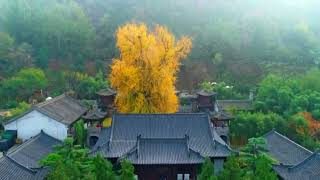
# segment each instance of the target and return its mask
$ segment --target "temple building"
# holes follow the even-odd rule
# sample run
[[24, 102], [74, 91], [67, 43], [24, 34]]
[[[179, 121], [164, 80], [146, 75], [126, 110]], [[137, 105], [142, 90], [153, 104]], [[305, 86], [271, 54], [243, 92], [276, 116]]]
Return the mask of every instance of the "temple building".
[[72, 136], [74, 130], [73, 127], [74, 123], [81, 118], [81, 116], [87, 112], [87, 108], [84, 106], [77, 100], [67, 95], [63, 94], [35, 105], [29, 110], [19, 116], [12, 119], [3, 123], [4, 129], [7, 130], [13, 130], [17, 131], [17, 135], [20, 140], [25, 141], [43, 131], [47, 134], [55, 138], [62, 140], [69, 136]]
[[317, 151], [296, 165], [284, 165], [282, 164], [278, 165], [274, 165], [273, 168], [278, 175], [280, 179], [287, 180], [301, 180], [305, 179], [310, 180], [319, 180], [320, 176], [320, 155]]
[[103, 111], [111, 113], [114, 108], [114, 103], [116, 95], [116, 91], [112, 90], [114, 89], [107, 88], [106, 89], [102, 89], [100, 90], [96, 93], [98, 97], [97, 102], [98, 100], [98, 107]]
[[214, 161], [215, 169], [217, 173], [222, 170], [224, 160], [233, 152], [229, 146], [217, 133], [212, 123], [208, 114], [204, 113], [178, 113], [174, 114], [114, 114], [112, 118], [112, 124], [110, 128], [102, 128], [99, 138], [96, 144], [92, 149], [91, 154], [94, 155], [99, 153], [114, 163], [118, 162], [122, 159], [126, 159], [132, 162], [135, 167], [135, 172], [140, 180], [161, 179], [176, 179], [179, 177], [184, 177], [184, 179], [196, 179], [197, 172], [205, 157], [209, 157]]
[[291, 140], [285, 136], [274, 130], [273, 130], [262, 136], [265, 138], [269, 155], [279, 162], [273, 165], [273, 169], [277, 174], [279, 179], [288, 180], [300, 180], [304, 179], [313, 180], [319, 180], [320, 174], [320, 156], [319, 152], [313, 152], [298, 144]]
[[234, 117], [225, 112], [225, 111], [219, 104], [217, 98], [217, 93], [211, 92], [209, 92], [205, 90], [199, 90], [194, 93], [191, 94], [187, 92], [182, 92], [178, 93], [178, 95], [180, 102], [179, 112], [184, 113], [197, 113], [199, 112], [208, 114], [213, 125], [218, 135], [227, 143], [229, 143], [229, 129], [230, 121], [234, 119]]
[[273, 130], [262, 136], [265, 138], [267, 146], [268, 152], [273, 158], [277, 159], [277, 160], [280, 164], [289, 165], [295, 165], [301, 162], [312, 154], [313, 152], [298, 144], [291, 140], [285, 136], [274, 130]]
[[[88, 134], [87, 139], [87, 144], [89, 147], [93, 147], [96, 143], [98, 139], [99, 134], [104, 124], [104, 122], [109, 121], [106, 119], [109, 113], [102, 111], [103, 110], [96, 108], [92, 108], [94, 109], [89, 110], [86, 114], [82, 116], [87, 126], [87, 130]], [[110, 121], [109, 123], [111, 123]]]
[[4, 156], [0, 158], [0, 180], [40, 180], [44, 179], [49, 172], [49, 168], [41, 166], [40, 161], [50, 153], [53, 152], [54, 146], [62, 143], [61, 141], [49, 135], [42, 131], [39, 134], [31, 138], [22, 144], [14, 148], [9, 150], [8, 152], [4, 153]]
[[109, 88], [105, 88], [107, 89], [102, 89], [97, 92], [97, 102], [86, 114], [82, 116], [87, 126], [87, 130], [88, 134], [87, 139], [87, 143], [89, 147], [93, 147], [96, 143], [98, 139], [98, 137], [101, 131], [101, 128], [111, 126], [112, 119], [112, 115], [116, 110], [114, 102], [115, 100], [116, 95], [116, 91], [113, 90]]

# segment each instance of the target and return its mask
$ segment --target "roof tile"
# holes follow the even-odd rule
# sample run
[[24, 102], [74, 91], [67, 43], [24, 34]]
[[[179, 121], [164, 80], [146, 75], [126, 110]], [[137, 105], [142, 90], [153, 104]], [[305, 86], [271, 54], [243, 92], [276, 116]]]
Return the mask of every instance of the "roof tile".
[[311, 151], [303, 147], [279, 133], [273, 130], [263, 136], [266, 140], [267, 148], [269, 152], [269, 154], [279, 161], [281, 163], [287, 165], [294, 165], [299, 163], [311, 155], [312, 153]]
[[8, 156], [26, 167], [33, 168], [41, 167], [39, 165], [39, 161], [45, 157], [47, 155], [52, 152], [53, 152], [53, 147], [56, 145], [61, 143], [61, 141], [54, 138], [48, 135], [43, 132], [41, 132], [36, 136], [30, 139], [14, 149], [10, 150], [7, 155]]
[[231, 151], [230, 147], [218, 136], [210, 122], [207, 114], [201, 113], [179, 113], [175, 114], [115, 114], [113, 117], [113, 122], [111, 128], [102, 129], [99, 139], [92, 152], [94, 154], [100, 152], [108, 158], [119, 158], [125, 155], [133, 149], [137, 144], [137, 137], [152, 139], [162, 139], [165, 144], [167, 139], [177, 138], [175, 139], [183, 138], [187, 135], [189, 138], [188, 144], [189, 148], [199, 153], [204, 157], [225, 157], [229, 155]]

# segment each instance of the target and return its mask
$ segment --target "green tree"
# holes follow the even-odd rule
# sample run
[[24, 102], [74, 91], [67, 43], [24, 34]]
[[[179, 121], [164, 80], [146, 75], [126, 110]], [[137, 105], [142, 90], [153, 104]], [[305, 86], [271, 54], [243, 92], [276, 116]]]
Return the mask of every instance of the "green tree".
[[101, 89], [106, 88], [110, 85], [109, 84], [107, 80], [106, 80], [101, 72], [97, 73], [95, 77], [90, 76], [85, 73], [75, 72], [67, 72], [63, 74], [66, 80], [67, 86], [70, 90], [73, 90], [78, 98], [83, 99], [94, 99], [96, 96], [96, 92]]
[[47, 82], [48, 84], [46, 77], [44, 73], [41, 69], [33, 68], [25, 68], [27, 69], [23, 69], [16, 74], [12, 77], [3, 81], [1, 81], [0, 86], [0, 93], [3, 101], [4, 100], [28, 100], [29, 97], [37, 90], [41, 90], [47, 87]]
[[229, 85], [228, 85], [224, 82], [218, 82], [220, 83], [212, 82], [205, 81], [199, 84], [200, 88], [205, 90], [209, 92], [214, 92], [218, 94], [218, 99], [243, 99], [244, 97], [238, 92], [236, 90], [233, 86]]
[[83, 149], [79, 146], [77, 145], [75, 146], [72, 138], [66, 138], [62, 145], [57, 146], [54, 153], [50, 153], [47, 157], [42, 160], [42, 164], [48, 166], [52, 168], [52, 171], [49, 173], [48, 178], [52, 179], [56, 179], [62, 176], [63, 175], [65, 175], [66, 179], [74, 180], [79, 179], [85, 178], [89, 173], [92, 169], [91, 161], [89, 157], [87, 155], [88, 151], [87, 149]]
[[[265, 139], [262, 137], [258, 137], [260, 138], [250, 138], [247, 144], [243, 149], [242, 147], [240, 159], [244, 162], [245, 168], [245, 177], [252, 179], [257, 180], [265, 175], [267, 178], [271, 178], [276, 177], [272, 171], [271, 170], [271, 164], [276, 160], [274, 160], [265, 153], [267, 152]], [[266, 169], [261, 169], [261, 168], [265, 168]]]
[[120, 178], [120, 180], [135, 180], [134, 167], [128, 160], [124, 160], [122, 161], [121, 162]]
[[115, 175], [113, 171], [113, 167], [111, 163], [103, 158], [99, 153], [97, 156], [93, 158], [93, 164], [95, 168], [94, 171], [96, 176], [96, 180], [115, 180]]
[[260, 138], [250, 138], [248, 141], [248, 142], [245, 147], [242, 148], [242, 152], [247, 155], [250, 156], [250, 159], [256, 159], [258, 156], [259, 155], [263, 154], [267, 152], [266, 142], [264, 138], [262, 137], [258, 137]]
[[276, 180], [278, 179], [276, 175], [273, 171], [271, 162], [269, 158], [263, 155], [261, 155], [257, 158], [256, 162], [256, 166], [253, 178], [255, 180]]
[[8, 57], [8, 55], [10, 52], [10, 51], [14, 46], [14, 42], [15, 42], [13, 38], [8, 34], [4, 32], [0, 32], [0, 62], [2, 63], [6, 61]]
[[201, 167], [201, 172], [198, 177], [199, 180], [215, 180], [218, 178], [215, 175], [214, 169], [214, 165], [210, 159], [211, 158], [205, 158], [205, 160]]
[[75, 142], [76, 144], [82, 146], [80, 147], [85, 147], [86, 142], [87, 132], [84, 126], [84, 122], [82, 119], [78, 121], [75, 124]]
[[23, 68], [30, 67], [34, 64], [33, 63], [32, 50], [33, 50], [32, 46], [27, 43], [16, 44], [14, 38], [9, 35], [9, 34], [2, 32], [0, 32], [0, 75], [3, 76], [9, 76]]
[[16, 108], [12, 109], [10, 113], [11, 113], [11, 116], [7, 118], [12, 118], [18, 116], [27, 111], [31, 108], [31, 105], [25, 102], [20, 102]]
[[58, 145], [53, 153], [51, 153], [45, 158], [41, 162], [42, 165], [49, 166], [51, 170], [46, 179], [50, 179], [54, 180], [59, 179], [68, 180], [89, 179], [104, 180], [102, 179], [114, 180], [115, 178], [114, 172], [112, 170], [112, 164], [106, 160], [100, 155], [93, 157], [88, 157], [88, 149], [85, 149], [78, 145], [74, 145], [74, 142], [72, 138], [66, 138], [62, 145]]
[[299, 80], [299, 84], [301, 85], [302, 89], [308, 89], [320, 92], [320, 79], [319, 81], [320, 74], [320, 70], [318, 68], [314, 68], [310, 70], [304, 74], [306, 75], [300, 77], [298, 80]]
[[262, 110], [260, 111], [266, 112], [271, 111], [279, 114], [283, 114], [288, 113], [288, 106], [290, 105], [291, 101], [291, 100], [294, 96], [294, 94], [300, 91], [300, 87], [299, 87], [297, 82], [295, 79], [282, 77], [281, 76], [269, 75], [260, 83], [260, 85], [256, 99], [256, 106], [257, 110]]
[[50, 85], [50, 90], [48, 95], [51, 97], [54, 97], [59, 95], [67, 91], [67, 84], [64, 72], [60, 71], [56, 71], [48, 70], [46, 72], [46, 76], [48, 80], [48, 84]]
[[241, 178], [241, 172], [240, 163], [238, 159], [238, 158], [233, 155], [229, 157], [228, 157], [226, 162], [224, 164], [224, 168], [219, 177], [219, 180], [240, 180]]
[[2, 16], [2, 21], [3, 29], [14, 37], [18, 43], [25, 42], [29, 44], [32, 44], [35, 50], [36, 64], [45, 68], [48, 64], [48, 59], [54, 58], [56, 62], [68, 64], [71, 68], [75, 68], [79, 66], [79, 57], [83, 57], [85, 58], [92, 57], [92, 47], [95, 37], [94, 29], [81, 6], [75, 1], [50, 1], [50, 2], [43, 0], [36, 1], [18, 0], [15, 1], [5, 0], [5, 7]]
[[235, 115], [235, 121], [232, 121], [230, 125], [230, 134], [231, 138], [234, 142], [238, 142], [242, 146], [245, 142], [246, 144], [247, 139], [254, 137], [258, 137], [263, 135], [268, 132], [274, 128], [278, 128], [276, 129], [281, 132], [285, 132], [289, 127], [288, 126], [288, 120], [285, 119], [281, 116], [275, 113], [269, 112], [271, 113], [251, 112], [240, 112]]
[[71, 180], [71, 178], [67, 176], [66, 171], [65, 173], [66, 169], [66, 168], [64, 164], [63, 164], [61, 160], [57, 160], [59, 161], [56, 161], [55, 168], [51, 173], [49, 173], [47, 177], [46, 178], [46, 179], [51, 180], [58, 180], [56, 179], [65, 180]]

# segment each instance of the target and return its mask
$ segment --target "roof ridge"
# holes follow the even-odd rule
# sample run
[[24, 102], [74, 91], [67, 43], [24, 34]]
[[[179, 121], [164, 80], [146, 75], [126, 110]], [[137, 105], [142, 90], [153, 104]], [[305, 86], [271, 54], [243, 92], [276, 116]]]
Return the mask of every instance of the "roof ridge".
[[80, 106], [86, 109], [89, 109], [83, 104], [81, 104], [83, 103], [79, 100], [68, 95], [65, 95], [65, 97], [74, 102]]
[[37, 108], [41, 108], [46, 105], [49, 104], [50, 104], [57, 101], [58, 100], [64, 97], [67, 97], [64, 93], [60, 95], [53, 98], [49, 100], [44, 101], [35, 105]]
[[99, 152], [97, 151], [103, 147], [103, 146], [108, 145], [109, 141], [106, 142], [101, 144], [97, 146], [95, 146], [87, 153], [89, 154], [93, 154], [91, 153]]
[[121, 155], [123, 156], [120, 156], [117, 160], [117, 162], [122, 161], [120, 160], [124, 159], [130, 155], [130, 154], [135, 152], [136, 150], [137, 152], [137, 157], [138, 155], [138, 143], [141, 143], [139, 142], [141, 141], [137, 140], [135, 145], [126, 152]]
[[62, 140], [56, 138], [48, 134], [44, 131], [42, 130], [44, 129], [42, 129], [39, 134], [43, 134], [51, 138], [60, 142], [62, 142]]
[[20, 149], [26, 146], [32, 142], [33, 142], [40, 137], [41, 133], [41, 132], [37, 134], [38, 135], [33, 136], [18, 146], [13, 149], [7, 153], [7, 156], [11, 155], [15, 153], [20, 150], [22, 150]]
[[308, 162], [310, 160], [317, 157], [318, 155], [319, 157], [319, 153], [317, 152], [316, 152], [312, 154], [308, 157], [304, 159], [304, 160], [297, 164], [293, 166], [288, 168], [289, 171], [292, 171]]
[[[12, 118], [9, 120], [2, 123], [4, 125], [6, 125], [12, 122], [35, 110], [45, 115], [49, 116], [53, 119], [60, 121], [63, 121], [63, 117], [62, 116], [58, 114], [54, 114], [44, 109], [43, 107], [49, 104], [56, 102], [56, 101], [61, 99], [64, 97], [65, 97], [69, 99], [74, 102], [75, 102], [81, 106], [81, 107], [86, 108], [86, 107], [79, 102], [77, 101], [75, 101], [75, 99], [65, 94], [60, 94], [62, 95], [57, 96], [52, 99], [33, 105], [32, 106], [30, 109], [17, 116]], [[56, 118], [52, 118], [52, 116], [54, 117]], [[59, 119], [56, 119], [57, 118]]]
[[16, 164], [20, 167], [28, 171], [33, 174], [36, 174], [38, 172], [34, 170], [27, 167], [16, 161], [12, 158], [8, 156], [5, 154], [4, 154], [3, 158], [7, 158], [12, 162]]
[[[139, 144], [143, 138], [142, 138], [139, 136], [137, 136], [136, 144], [121, 156], [118, 160], [118, 161], [123, 159], [127, 157], [131, 154], [135, 152], [137, 153], [137, 157], [139, 157], [139, 148], [140, 144]], [[169, 140], [176, 139], [183, 140], [183, 142], [187, 147], [189, 152], [190, 149], [191, 152], [204, 159], [204, 157], [201, 153], [194, 150], [190, 147], [188, 146], [187, 137], [183, 137], [185, 138], [172, 138]], [[164, 138], [164, 140], [165, 140], [169, 138]]]
[[277, 131], [273, 128], [271, 129], [273, 130], [271, 130], [266, 133], [261, 136], [264, 137], [265, 137]]
[[[34, 110], [36, 110], [43, 114], [48, 116], [53, 119], [60, 121], [63, 121], [63, 117], [59, 114], [55, 114], [42, 108], [43, 107], [39, 108], [41, 107], [38, 107]], [[55, 118], [53, 118], [51, 117], [54, 116]], [[58, 119], [55, 119], [57, 118], [58, 116]]]
[[43, 135], [44, 135], [55, 140], [55, 141], [62, 142], [62, 141], [49, 135], [42, 130], [38, 134], [30, 138], [26, 141], [13, 149], [7, 153], [7, 156], [11, 157], [12, 156], [16, 154], [17, 153], [22, 150], [29, 145], [30, 145], [30, 143], [34, 142], [40, 138], [42, 134]]
[[313, 153], [313, 152], [299, 144], [285, 136], [286, 135], [283, 135], [275, 130], [276, 129], [272, 129], [272, 130], [264, 135], [262, 136], [265, 137], [273, 133], [279, 136], [285, 140], [304, 150], [308, 152], [309, 153]]
[[185, 136], [183, 137], [140, 137], [140, 140], [185, 140]]
[[213, 128], [211, 128], [211, 121], [208, 113], [207, 115], [207, 123], [210, 136], [212, 139], [212, 143], [209, 143], [214, 147], [212, 148], [216, 149], [216, 142], [213, 132]]
[[194, 150], [193, 148], [189, 147], [189, 150], [194, 153], [198, 155], [202, 158], [205, 158], [205, 156], [204, 156], [199, 152]]

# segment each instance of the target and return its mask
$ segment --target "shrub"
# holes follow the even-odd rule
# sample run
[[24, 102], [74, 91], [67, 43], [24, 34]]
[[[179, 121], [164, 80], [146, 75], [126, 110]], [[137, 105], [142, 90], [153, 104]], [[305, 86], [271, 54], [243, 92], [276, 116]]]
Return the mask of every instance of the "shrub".
[[320, 109], [317, 109], [312, 111], [312, 116], [315, 120], [320, 121]]

